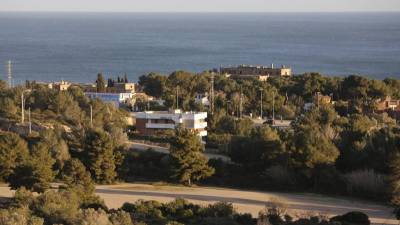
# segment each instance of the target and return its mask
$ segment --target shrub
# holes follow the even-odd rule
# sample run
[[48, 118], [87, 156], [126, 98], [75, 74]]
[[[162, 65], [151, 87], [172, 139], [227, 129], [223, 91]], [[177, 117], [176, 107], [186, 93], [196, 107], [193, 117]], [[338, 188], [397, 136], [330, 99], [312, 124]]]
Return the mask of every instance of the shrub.
[[269, 216], [276, 216], [281, 217], [285, 215], [287, 211], [288, 205], [288, 203], [283, 199], [276, 197], [271, 197], [266, 205], [265, 214]]
[[295, 175], [289, 170], [286, 168], [280, 165], [275, 165], [266, 169], [264, 173], [264, 177], [266, 178], [266, 183], [268, 186], [276, 188], [291, 189], [296, 183]]
[[357, 171], [354, 171], [350, 173], [344, 175], [346, 180], [347, 186], [348, 194], [357, 195], [364, 197], [382, 198], [386, 193], [386, 187], [385, 176], [381, 174], [377, 173], [373, 170], [361, 170]]
[[312, 170], [313, 190], [316, 191], [326, 193], [340, 194], [344, 194], [346, 191], [346, 180], [344, 176], [332, 165], [318, 165]]
[[369, 225], [370, 223], [369, 217], [364, 213], [355, 211], [351, 212], [350, 212], [343, 215], [333, 217], [330, 221], [333, 222], [340, 222], [343, 224], [363, 225]]
[[112, 225], [112, 224], [108, 217], [107, 213], [102, 210], [89, 209], [85, 209], [80, 211], [79, 220], [79, 224], [86, 225]]

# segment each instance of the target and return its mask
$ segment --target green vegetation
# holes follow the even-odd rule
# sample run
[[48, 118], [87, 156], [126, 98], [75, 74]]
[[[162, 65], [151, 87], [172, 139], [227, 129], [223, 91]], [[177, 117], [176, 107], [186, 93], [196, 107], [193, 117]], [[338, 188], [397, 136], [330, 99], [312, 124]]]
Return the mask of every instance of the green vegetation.
[[174, 166], [174, 177], [178, 179], [182, 183], [186, 183], [190, 186], [192, 181], [197, 181], [206, 178], [210, 176], [214, 173], [214, 169], [208, 166], [207, 161], [203, 153], [203, 147], [199, 138], [196, 133], [193, 132], [186, 129], [177, 128], [175, 135], [171, 142], [171, 148], [170, 150]]
[[[231, 186], [262, 189], [299, 190], [356, 196], [381, 200], [390, 200], [398, 188], [388, 189], [389, 183], [396, 184], [399, 180], [391, 164], [396, 154], [400, 154], [399, 114], [376, 112], [376, 101], [387, 96], [399, 98], [400, 81], [395, 79], [373, 80], [360, 76], [336, 77], [326, 77], [316, 73], [312, 73], [291, 77], [271, 78], [266, 82], [255, 80], [234, 80], [215, 73], [215, 111], [208, 119], [208, 135], [207, 146], [216, 149], [221, 153], [230, 156], [234, 164], [211, 159], [208, 164], [215, 169], [214, 175], [204, 180], [203, 183], [226, 186]], [[166, 108], [175, 107], [175, 94], [179, 88], [179, 107], [188, 111], [204, 110], [205, 106], [193, 103], [195, 94], [209, 91], [211, 76], [210, 71], [197, 74], [182, 71], [178, 71], [166, 76], [154, 73], [140, 77], [139, 82], [147, 94], [166, 100]], [[268, 124], [255, 126], [248, 116], [260, 116], [261, 94], [263, 115], [271, 119], [274, 111], [275, 118], [292, 119], [291, 129], [281, 130], [271, 128]], [[329, 104], [314, 100], [317, 92], [321, 95], [330, 96], [335, 103]], [[305, 110], [304, 105], [308, 102], [315, 102], [314, 106], [309, 110]], [[148, 173], [149, 178], [155, 177]]]
[[[9, 107], [3, 108], [0, 117], [2, 121], [0, 128], [0, 180], [8, 182], [13, 189], [24, 187], [32, 191], [43, 192], [49, 187], [51, 182], [60, 181], [68, 183], [72, 176], [78, 176], [82, 179], [88, 174], [80, 175], [74, 173], [89, 171], [90, 177], [99, 183], [114, 183], [117, 177], [117, 167], [122, 161], [123, 157], [122, 150], [127, 138], [124, 132], [126, 126], [125, 117], [127, 113], [101, 101], [88, 99], [79, 87], [73, 86], [66, 91], [57, 91], [32, 82], [27, 82], [28, 89], [21, 86], [10, 89], [4, 87], [0, 91], [0, 101], [6, 101]], [[25, 108], [31, 108], [32, 133], [30, 133], [27, 121], [28, 117], [26, 112], [24, 124], [21, 123], [21, 97], [23, 93]], [[93, 110], [93, 122], [90, 121], [90, 106]], [[83, 180], [85, 187], [89, 182]]]
[[[119, 180], [129, 181], [146, 180], [175, 182], [191, 185], [195, 183], [269, 190], [309, 191], [354, 196], [387, 201], [400, 208], [400, 175], [398, 166], [400, 151], [400, 129], [397, 114], [376, 113], [375, 101], [388, 95], [399, 98], [400, 81], [392, 79], [372, 80], [358, 76], [340, 78], [326, 77], [313, 73], [287, 78], [272, 78], [265, 82], [254, 80], [233, 80], [221, 75], [215, 75], [215, 112], [208, 117], [208, 145], [231, 158], [232, 162], [217, 160], [207, 160], [203, 154], [204, 148], [196, 134], [191, 131], [179, 128], [163, 136], [148, 138], [170, 143], [171, 155], [165, 155], [151, 151], [139, 152], [126, 151], [125, 146], [127, 139], [126, 112], [111, 105], [87, 98], [79, 86], [72, 86], [66, 91], [57, 91], [33, 82], [10, 89], [4, 82], [0, 83], [0, 180], [6, 182], [14, 189], [18, 190], [15, 199], [0, 212], [7, 220], [4, 224], [20, 223], [27, 224], [92, 224], [102, 220], [106, 224], [256, 224], [250, 216], [237, 214], [229, 204], [218, 204], [207, 207], [196, 206], [181, 200], [166, 204], [140, 201], [134, 204], [126, 204], [121, 210], [108, 210], [101, 199], [94, 196], [94, 183], [111, 184]], [[166, 105], [157, 108], [175, 108], [177, 103], [175, 94], [179, 93], [179, 108], [190, 111], [206, 110], [205, 106], [194, 102], [194, 95], [209, 91], [211, 73], [192, 74], [188, 72], [178, 71], [166, 76], [152, 73], [141, 77], [139, 82], [146, 93], [166, 101]], [[276, 129], [266, 123], [255, 125], [249, 115], [260, 116], [261, 95], [264, 116], [293, 120], [290, 129]], [[327, 104], [319, 101], [308, 110], [303, 109], [306, 102], [313, 102], [316, 91], [332, 97], [336, 104]], [[272, 216], [265, 214], [271, 224], [301, 224], [282, 214]], [[31, 110], [32, 133], [28, 131], [27, 115], [23, 124], [21, 113], [22, 95], [26, 108]], [[100, 73], [96, 81], [99, 92], [105, 89], [106, 81]], [[58, 192], [48, 190], [52, 182], [64, 183]], [[362, 215], [357, 214], [334, 219], [339, 222], [355, 217], [365, 220]], [[302, 221], [307, 224], [331, 224], [326, 220]], [[30, 191], [41, 193], [34, 198]], [[93, 120], [89, 119], [91, 107], [93, 111]]]
[[[16, 192], [14, 197], [0, 208], [0, 224], [5, 225], [21, 224], [38, 225], [50, 225], [55, 224], [74, 225], [91, 224], [118, 225], [176, 225], [180, 224], [191, 225], [245, 225], [268, 224], [274, 225], [305, 224], [338, 225], [355, 224], [370, 225], [368, 216], [359, 212], [353, 212], [328, 219], [323, 217], [316, 216], [300, 218], [296, 220], [286, 214], [286, 205], [281, 202], [273, 199], [260, 214], [258, 221], [249, 214], [241, 214], [237, 212], [232, 204], [228, 203], [219, 202], [205, 206], [196, 205], [182, 199], [177, 199], [167, 203], [162, 203], [155, 201], [148, 201], [140, 200], [134, 203], [125, 203], [120, 209], [109, 209], [100, 203], [96, 204], [87, 204], [87, 198], [80, 198], [80, 191], [76, 192], [75, 189], [61, 189], [57, 191], [51, 190], [41, 194], [35, 195], [24, 188], [20, 188]], [[74, 162], [71, 163], [77, 167], [82, 167]]]

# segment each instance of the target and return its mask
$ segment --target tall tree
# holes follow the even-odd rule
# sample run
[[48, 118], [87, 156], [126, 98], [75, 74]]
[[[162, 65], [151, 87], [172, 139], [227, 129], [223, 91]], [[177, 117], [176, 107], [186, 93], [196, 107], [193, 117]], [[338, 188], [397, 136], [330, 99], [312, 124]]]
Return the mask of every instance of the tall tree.
[[173, 177], [179, 179], [180, 182], [190, 185], [192, 184], [192, 181], [197, 181], [206, 178], [210, 176], [214, 173], [214, 169], [208, 165], [208, 160], [203, 154], [203, 147], [201, 142], [198, 136], [193, 131], [186, 129], [181, 128], [177, 128], [175, 133], [175, 137], [171, 142], [171, 147], [170, 149], [171, 155], [175, 163], [174, 168], [174, 173]]
[[339, 155], [339, 151], [332, 140], [335, 136], [335, 129], [333, 125], [335, 119], [337, 115], [331, 108], [322, 107], [311, 110], [297, 120], [293, 125], [294, 129], [294, 133], [293, 137], [289, 143], [287, 149], [291, 149], [291, 159], [294, 166], [302, 168], [314, 168], [315, 165], [322, 164], [333, 164]]
[[106, 88], [105, 81], [104, 77], [102, 73], [100, 73], [97, 75], [96, 84], [97, 88], [97, 92], [104, 93], [102, 92], [106, 92]]
[[50, 187], [50, 182], [52, 182], [54, 178], [55, 174], [52, 169], [55, 160], [53, 160], [49, 151], [46, 144], [39, 143], [32, 148], [31, 158], [24, 163], [16, 167], [14, 173], [9, 177], [8, 181], [12, 189], [17, 189], [21, 187], [24, 187], [30, 190], [38, 192], [43, 192]]
[[110, 184], [114, 182], [116, 177], [116, 170], [115, 162], [114, 147], [113, 142], [110, 137], [106, 132], [98, 130], [90, 130], [86, 132], [84, 144], [83, 161], [90, 172], [92, 176], [97, 182], [101, 183]]
[[63, 172], [63, 179], [69, 190], [73, 190], [80, 198], [82, 202], [86, 202], [92, 198], [94, 194], [95, 188], [93, 181], [91, 179], [90, 172], [86, 170], [85, 166], [77, 159], [70, 159], [65, 165]]
[[153, 73], [150, 73], [150, 74], [139, 77], [139, 84], [143, 87], [143, 91], [148, 95], [158, 98], [162, 97], [165, 93], [166, 89], [166, 84], [167, 78], [168, 77]]
[[0, 132], [0, 180], [5, 180], [13, 173], [15, 168], [26, 161], [29, 156], [29, 151], [26, 142], [21, 138], [17, 134], [9, 132]]

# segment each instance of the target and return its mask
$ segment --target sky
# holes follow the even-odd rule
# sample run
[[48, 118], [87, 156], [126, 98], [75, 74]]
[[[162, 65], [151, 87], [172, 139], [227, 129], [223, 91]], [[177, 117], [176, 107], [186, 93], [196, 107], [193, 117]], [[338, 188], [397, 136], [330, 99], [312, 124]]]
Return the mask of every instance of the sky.
[[0, 0], [0, 11], [73, 11], [106, 12], [327, 12], [331, 11], [335, 12], [360, 11], [400, 11], [400, 0]]

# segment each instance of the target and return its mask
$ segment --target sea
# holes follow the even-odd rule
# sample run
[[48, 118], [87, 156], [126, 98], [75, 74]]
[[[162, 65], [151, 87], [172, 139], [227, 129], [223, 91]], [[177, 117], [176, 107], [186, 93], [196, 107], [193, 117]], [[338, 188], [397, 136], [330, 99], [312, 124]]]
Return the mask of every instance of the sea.
[[363, 75], [371, 78], [382, 79], [387, 77], [400, 78], [400, 13], [171, 13], [123, 13], [21, 12], [0, 12], [0, 79], [7, 79], [7, 61], [12, 60], [13, 83], [22, 83], [26, 80], [49, 81], [93, 82], [101, 71], [107, 78], [127, 74], [130, 81], [137, 81], [139, 76], [152, 72], [167, 74], [177, 70], [200, 72], [210, 69], [241, 64], [287, 66], [291, 67], [295, 73], [316, 72], [331, 76], [343, 76], [352, 74]]

